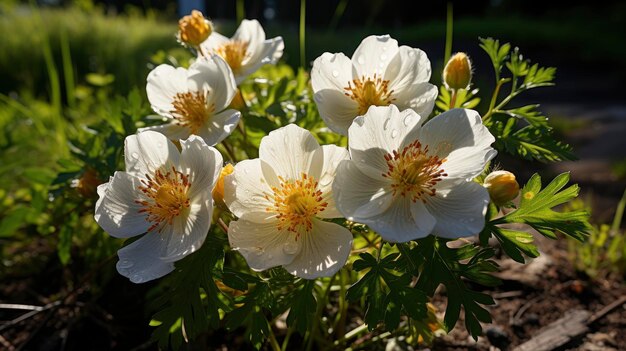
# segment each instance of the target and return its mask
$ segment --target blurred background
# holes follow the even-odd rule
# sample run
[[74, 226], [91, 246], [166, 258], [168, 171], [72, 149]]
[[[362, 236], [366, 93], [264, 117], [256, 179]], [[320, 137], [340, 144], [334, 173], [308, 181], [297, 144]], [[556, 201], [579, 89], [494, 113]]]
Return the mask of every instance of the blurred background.
[[[177, 20], [197, 8], [214, 21], [216, 31], [231, 37], [241, 18], [256, 18], [263, 24], [268, 38], [282, 36], [286, 45], [282, 61], [295, 69], [301, 65], [299, 33], [301, 2], [292, 0], [173, 1], [157, 0], [115, 0], [34, 1], [4, 0], [0, 2], [0, 215], [0, 302], [45, 305], [61, 296], [76, 298], [88, 289], [88, 299], [63, 310], [62, 317], [43, 313], [22, 322], [15, 310], [0, 309], [0, 349], [30, 349], [55, 350], [62, 346], [75, 351], [88, 344], [90, 349], [150, 349], [149, 309], [140, 303], [148, 292], [156, 295], [153, 284], [133, 285], [117, 275], [110, 260], [120, 243], [104, 240], [87, 212], [78, 215], [74, 208], [49, 208], [48, 200], [54, 200], [54, 194], [47, 191], [61, 170], [76, 169], [66, 175], [84, 198], [84, 209], [94, 208], [94, 187], [89, 188], [88, 170], [66, 160], [93, 130], [86, 126], [124, 114], [140, 119], [150, 113], [145, 96], [146, 75], [156, 64], [184, 62], [190, 54], [176, 42]], [[557, 67], [556, 87], [536, 89], [515, 101], [515, 106], [540, 102], [542, 111], [551, 119], [557, 137], [571, 144], [579, 160], [547, 164], [501, 158], [503, 168], [516, 172], [521, 185], [536, 171], [548, 177], [569, 170], [573, 181], [582, 185], [581, 205], [590, 209], [596, 226], [613, 224], [626, 183], [626, 100], [623, 93], [626, 80], [626, 1], [572, 1], [566, 3], [534, 0], [431, 1], [427, 2], [383, 0], [319, 0], [306, 2], [305, 68], [310, 69], [312, 61], [324, 52], [345, 52], [349, 57], [364, 37], [373, 34], [389, 34], [401, 44], [423, 49], [432, 62], [432, 84], [441, 84], [448, 5], [453, 5], [453, 52], [466, 51], [474, 63], [474, 86], [489, 95], [494, 86], [493, 69], [488, 57], [479, 47], [478, 37], [492, 37], [519, 47], [526, 57], [545, 66]], [[583, 262], [582, 254], [565, 243], [542, 247], [556, 261], [567, 262], [565, 282], [581, 281], [587, 294], [573, 301], [592, 309], [623, 294], [624, 257], [613, 267], [598, 268], [606, 253], [599, 249]], [[626, 348], [626, 337], [609, 334], [626, 326], [619, 318], [603, 332], [611, 335], [614, 349]], [[49, 224], [52, 217], [74, 222], [72, 233], [61, 232]], [[524, 339], [507, 328], [510, 342]], [[68, 333], [89, 336], [68, 338]], [[484, 95], [479, 111], [489, 99]], [[82, 150], [100, 146], [84, 144]], [[596, 246], [607, 246], [606, 240]]]

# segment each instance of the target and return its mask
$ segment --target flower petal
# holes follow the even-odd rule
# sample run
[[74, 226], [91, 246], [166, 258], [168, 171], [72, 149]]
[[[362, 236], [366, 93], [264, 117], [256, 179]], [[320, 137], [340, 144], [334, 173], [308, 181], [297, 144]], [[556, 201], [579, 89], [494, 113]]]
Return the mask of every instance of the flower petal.
[[341, 214], [337, 209], [334, 201], [332, 188], [336, 175], [337, 169], [341, 161], [345, 160], [349, 160], [349, 154], [346, 149], [333, 145], [322, 145], [323, 155], [323, 167], [322, 172], [318, 181], [318, 188], [322, 193], [322, 198], [328, 204], [322, 212], [318, 213], [318, 217], [325, 218], [338, 218], [343, 216]]
[[146, 232], [151, 225], [147, 220], [145, 213], [138, 213], [142, 206], [136, 203], [138, 188], [141, 184], [139, 179], [125, 172], [117, 171], [108, 183], [103, 184], [98, 187], [98, 193], [100, 196], [96, 204], [94, 217], [96, 221], [103, 229], [113, 237], [122, 238], [132, 237]]
[[264, 41], [266, 40], [266, 36], [264, 30], [258, 21], [254, 19], [252, 20], [244, 19], [239, 26], [235, 33], [231, 39], [246, 42], [248, 43], [248, 52], [257, 53], [258, 47], [262, 46]]
[[314, 279], [320, 277], [325, 277], [332, 276], [344, 266], [350, 253], [352, 246], [352, 235], [349, 230], [336, 224], [314, 219], [312, 230], [306, 234], [302, 234], [299, 238], [301, 247], [298, 255], [289, 264], [284, 264], [284, 268], [292, 274], [305, 279]]
[[354, 119], [359, 113], [359, 107], [358, 103], [347, 96], [341, 91], [333, 89], [324, 89], [316, 92], [314, 98], [320, 114], [323, 120], [330, 129], [335, 132], [342, 135], [348, 135], [348, 130]]
[[347, 160], [340, 163], [336, 175], [333, 185], [333, 193], [338, 210], [348, 219], [357, 221], [381, 214], [389, 207], [393, 198], [387, 181], [370, 177], [359, 170], [354, 161]]
[[284, 50], [284, 43], [282, 37], [275, 37], [275, 38], [266, 40], [260, 45], [256, 47], [256, 52], [252, 53], [249, 59], [243, 62], [240, 72], [236, 75], [237, 83], [241, 83], [246, 77], [254, 73], [262, 66], [266, 64], [276, 64], [283, 54]]
[[364, 39], [354, 53], [352, 59], [358, 78], [363, 76], [371, 78], [376, 74], [381, 77], [386, 70], [391, 60], [398, 53], [398, 42], [388, 35], [377, 36], [373, 35]]
[[134, 283], [142, 283], [159, 278], [173, 271], [174, 267], [173, 263], [162, 261], [159, 257], [162, 247], [162, 241], [157, 233], [148, 233], [138, 240], [124, 247], [118, 251], [119, 260], [116, 266], [119, 273], [128, 278]]
[[386, 240], [390, 242], [407, 242], [411, 240], [424, 237], [430, 234], [435, 224], [434, 218], [425, 210], [420, 202], [415, 202], [403, 197], [395, 197], [390, 206], [382, 213], [378, 215], [358, 220], [360, 222], [366, 224], [376, 231]]
[[210, 53], [217, 48], [218, 48], [230, 41], [231, 40], [227, 37], [219, 33], [215, 32], [213, 32], [200, 46], [203, 52], [208, 53]]
[[158, 234], [163, 242], [163, 249], [161, 252], [160, 259], [167, 262], [174, 262], [198, 250], [202, 245], [210, 227], [213, 209], [212, 200], [210, 193], [206, 193], [196, 198], [191, 204], [187, 212], [178, 216], [173, 220], [172, 225], [165, 227], [164, 231]]
[[325, 52], [314, 61], [311, 73], [311, 81], [314, 93], [326, 89], [337, 90], [343, 95], [348, 84], [353, 80], [352, 69], [352, 61], [342, 53], [333, 54]]
[[438, 94], [438, 90], [436, 86], [426, 82], [424, 83], [416, 83], [409, 86], [398, 92], [394, 92], [393, 96], [396, 100], [394, 101], [400, 110], [411, 109], [426, 119], [431, 114]]
[[229, 136], [237, 126], [241, 117], [241, 113], [239, 111], [232, 109], [228, 109], [212, 116], [204, 128], [200, 129], [198, 133], [208, 145], [212, 146], [218, 144]]
[[161, 125], [141, 128], [137, 129], [139, 133], [146, 131], [153, 131], [158, 132], [164, 135], [173, 141], [177, 141], [187, 139], [190, 135], [190, 129], [179, 125], [175, 123], [166, 123]]
[[203, 194], [210, 194], [218, 179], [222, 168], [223, 160], [222, 155], [215, 148], [208, 146], [199, 136], [191, 136], [189, 139], [181, 141], [181, 154], [179, 170], [184, 174], [188, 175], [191, 183], [188, 196], [192, 199]]
[[388, 153], [392, 155], [394, 151], [401, 151], [401, 145], [406, 136], [420, 128], [423, 118], [410, 109], [400, 112], [395, 105], [381, 107], [377, 106], [371, 106], [365, 115], [357, 117], [349, 130], [349, 145], [351, 158], [363, 172], [374, 178], [382, 178], [382, 174], [388, 172], [388, 166], [385, 157]]
[[389, 89], [398, 94], [402, 92], [408, 87], [412, 85], [430, 81], [431, 74], [431, 64], [425, 52], [419, 49], [406, 46], [401, 46], [387, 67], [383, 79], [390, 81]]
[[147, 78], [147, 84], [146, 88], [147, 96], [153, 110], [161, 116], [171, 117], [171, 111], [174, 109], [172, 103], [175, 96], [179, 93], [184, 93], [188, 91], [187, 86], [187, 70], [184, 68], [176, 68], [169, 65], [163, 64], [158, 66], [150, 72]]
[[319, 144], [309, 131], [293, 124], [291, 124], [273, 131], [261, 140], [259, 151], [259, 158], [271, 166], [277, 175], [287, 180], [291, 180], [300, 179], [303, 173], [304, 173], [318, 180], [322, 170], [323, 160], [323, 153]]
[[455, 186], [450, 191], [445, 194], [438, 192], [436, 196], [428, 198], [425, 206], [428, 210], [437, 220], [433, 233], [438, 236], [452, 239], [474, 235], [480, 232], [484, 226], [484, 219], [489, 201], [489, 195], [487, 190], [482, 186], [475, 182], [466, 182]]
[[209, 57], [202, 57], [195, 61], [189, 68], [188, 83], [191, 90], [198, 91], [208, 91], [207, 102], [208, 106], [214, 105], [215, 111], [221, 111], [229, 105], [233, 99], [237, 91], [237, 84], [231, 69], [227, 63], [219, 56], [212, 53]]
[[175, 145], [163, 134], [153, 131], [144, 131], [137, 134], [126, 137], [125, 142], [125, 158], [126, 172], [143, 178], [147, 174], [151, 174], [158, 169], [163, 167], [168, 168], [178, 165], [180, 154]]
[[[262, 223], [272, 216], [265, 209], [274, 205], [266, 196], [273, 194], [271, 187], [275, 184], [268, 182], [262, 168], [262, 161], [258, 159], [239, 161], [234, 167], [233, 173], [225, 177], [224, 182], [224, 200], [229, 209], [236, 217], [241, 217], [248, 213], [248, 220]], [[274, 172], [270, 167], [266, 167], [265, 174]], [[273, 175], [274, 179], [277, 176]]]
[[464, 180], [473, 178], [482, 172], [487, 163], [496, 155], [496, 151], [490, 146], [495, 140], [493, 136], [483, 124], [480, 116], [476, 111], [465, 109], [452, 109], [432, 119], [422, 127], [419, 138], [422, 143], [429, 145], [431, 151], [442, 159], [447, 159], [441, 166], [447, 174], [447, 178]]
[[261, 271], [270, 268], [291, 263], [300, 250], [300, 244], [296, 239], [296, 235], [286, 230], [277, 231], [277, 221], [268, 221], [264, 223], [260, 223], [249, 221], [243, 217], [238, 220], [230, 222], [229, 226], [228, 235], [230, 246], [241, 253], [250, 267], [256, 271]]

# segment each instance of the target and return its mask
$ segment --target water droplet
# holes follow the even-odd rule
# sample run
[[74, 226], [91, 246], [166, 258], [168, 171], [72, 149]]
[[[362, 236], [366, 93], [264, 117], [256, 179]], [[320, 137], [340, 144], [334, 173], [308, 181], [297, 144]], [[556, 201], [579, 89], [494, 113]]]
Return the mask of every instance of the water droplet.
[[383, 46], [382, 49], [383, 51], [387, 51], [389, 49], [385, 46]]
[[383, 125], [383, 129], [386, 130], [387, 130], [389, 123], [391, 119], [389, 118], [387, 118], [384, 123]]
[[392, 129], [391, 136], [392, 138], [396, 138], [398, 136], [398, 132], [395, 128], [393, 131]]
[[296, 253], [298, 249], [298, 245], [296, 243], [292, 242], [288, 242], [283, 245], [283, 250], [285, 254], [291, 255]]
[[410, 124], [412, 120], [412, 116], [410, 115], [406, 115], [403, 121], [403, 122], [405, 126], [409, 126], [409, 124]]
[[380, 60], [385, 61], [387, 59], [387, 55], [385, 54], [381, 54], [380, 56]]
[[131, 155], [132, 158], [137, 159], [139, 158], [139, 154], [137, 152], [133, 152]]
[[326, 174], [320, 179], [319, 184], [322, 186], [326, 186], [330, 184], [332, 182], [333, 178], [331, 174]]
[[158, 142], [157, 145], [158, 148], [163, 148], [164, 147], [164, 143], [162, 142]]
[[380, 200], [377, 202], [378, 206], [382, 206], [384, 203], [384, 201], [382, 200]]
[[380, 62], [379, 65], [380, 68], [382, 68], [386, 65], [385, 64], [384, 62]]
[[412, 56], [411, 57], [415, 55], [415, 51], [414, 50], [410, 50], [408, 54], [410, 55], [408, 56]]
[[339, 72], [337, 70], [333, 70], [332, 72], [332, 76], [336, 78], [339, 76]]
[[358, 60], [357, 60], [359, 64], [363, 65], [365, 62], [365, 60], [363, 56], [361, 54], [358, 58]]

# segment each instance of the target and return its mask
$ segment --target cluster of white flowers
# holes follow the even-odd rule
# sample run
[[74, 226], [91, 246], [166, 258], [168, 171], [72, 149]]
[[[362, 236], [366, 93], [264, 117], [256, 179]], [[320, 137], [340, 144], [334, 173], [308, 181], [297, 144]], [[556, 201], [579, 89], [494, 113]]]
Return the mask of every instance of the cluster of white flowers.
[[[251, 268], [257, 272], [280, 265], [294, 275], [307, 279], [333, 275], [345, 265], [352, 248], [352, 232], [326, 219], [341, 218], [365, 224], [389, 242], [405, 242], [430, 235], [452, 238], [474, 235], [482, 230], [489, 197], [487, 190], [473, 180], [497, 153], [490, 145], [495, 141], [476, 111], [455, 109], [428, 120], [437, 96], [437, 88], [429, 82], [431, 73], [430, 62], [423, 51], [405, 46], [386, 35], [366, 37], [349, 60], [344, 54], [325, 53], [314, 61], [311, 76], [314, 99], [322, 117], [331, 130], [348, 136], [349, 150], [333, 145], [320, 145], [309, 131], [292, 124], [275, 130], [261, 140], [259, 158], [237, 162], [233, 172], [224, 178], [224, 203], [236, 218], [227, 225], [230, 246], [241, 253]], [[159, 65], [148, 75], [147, 94], [154, 111], [171, 122], [164, 125], [140, 129], [138, 134], [127, 137], [125, 144], [126, 171], [116, 172], [109, 182], [100, 186], [94, 217], [104, 230], [114, 237], [125, 238], [145, 234], [119, 251], [118, 272], [137, 283], [158, 278], [172, 271], [174, 262], [195, 251], [203, 244], [211, 223], [213, 204], [211, 194], [222, 172], [223, 158], [213, 146], [223, 141], [238, 125], [242, 113], [228, 108], [237, 92], [237, 85], [264, 64], [276, 62], [282, 55], [284, 45], [281, 37], [267, 40], [259, 22], [245, 20], [231, 39], [202, 27], [209, 37], [197, 46], [199, 57], [188, 69]], [[180, 38], [196, 38], [200, 35], [179, 33]], [[191, 29], [193, 23], [208, 26], [202, 19], [186, 25]]]

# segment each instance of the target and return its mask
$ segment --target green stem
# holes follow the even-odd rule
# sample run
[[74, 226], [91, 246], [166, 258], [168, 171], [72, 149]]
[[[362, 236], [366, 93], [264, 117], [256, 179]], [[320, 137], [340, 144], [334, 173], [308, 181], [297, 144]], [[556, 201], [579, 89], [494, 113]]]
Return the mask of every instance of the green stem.
[[447, 7], [446, 33], [445, 51], [444, 62], [444, 68], [447, 63], [451, 55], [452, 50], [453, 30], [453, 6], [452, 2], [448, 2]]
[[316, 336], [318, 331], [318, 327], [321, 320], [322, 314], [327, 303], [332, 284], [337, 275], [333, 275], [329, 281], [326, 289], [320, 298], [317, 303], [317, 308], [315, 317], [312, 321], [311, 331], [309, 334], [309, 338], [307, 344], [306, 351], [310, 351], [312, 349], [314, 340], [316, 340]]
[[343, 344], [347, 342], [349, 340], [357, 336], [363, 332], [367, 330], [367, 324], [363, 324], [345, 334], [342, 338], [339, 339], [334, 342], [334, 346], [338, 346]]
[[[483, 121], [484, 123], [489, 120], [494, 111], [496, 102], [502, 85], [511, 80], [508, 78], [503, 78], [498, 81], [494, 90], [490, 103], [488, 111], [487, 111], [483, 117]], [[503, 102], [510, 98], [511, 96], [510, 94], [508, 97], [503, 100]], [[502, 103], [498, 105], [498, 109], [502, 106], [503, 106]]]
[[457, 96], [457, 89], [452, 89], [450, 102], [449, 109], [451, 109], [455, 108]]
[[293, 326], [288, 328], [287, 333], [284, 339], [282, 344], [281, 351], [286, 351], [291, 336], [293, 332]]
[[224, 141], [223, 139], [222, 144], [232, 162], [237, 162], [237, 158], [235, 156], [234, 151], [230, 145], [225, 139]]
[[269, 329], [269, 333], [268, 338], [273, 351], [282, 351], [280, 345], [279, 345], [272, 329], [270, 325]]
[[299, 30], [300, 52], [300, 65], [303, 69], [306, 68], [305, 47], [305, 35], [306, 13], [306, 0], [301, 0], [300, 5], [300, 21]]
[[242, 22], [245, 17], [245, 5], [244, 0], [237, 0], [236, 3], [236, 15], [238, 24]]
[[613, 220], [611, 228], [614, 234], [616, 235], [616, 234], [619, 229], [621, 225], [621, 221], [624, 213], [624, 210], [626, 206], [626, 190], [625, 190], [621, 199], [617, 206], [615, 216]]

